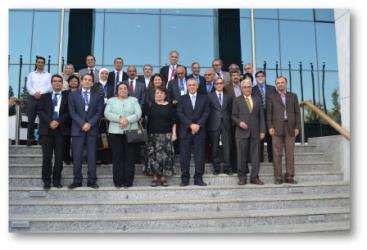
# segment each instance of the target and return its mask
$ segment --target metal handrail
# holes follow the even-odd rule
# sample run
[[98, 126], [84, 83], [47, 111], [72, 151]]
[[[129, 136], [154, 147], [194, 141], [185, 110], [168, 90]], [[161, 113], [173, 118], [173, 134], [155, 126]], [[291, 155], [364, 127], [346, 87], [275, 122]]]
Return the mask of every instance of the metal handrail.
[[15, 105], [16, 119], [15, 130], [16, 128], [15, 137], [15, 145], [19, 145], [20, 135], [20, 127], [21, 121], [20, 106], [20, 102], [17, 98], [13, 97], [9, 99], [8, 105], [10, 106]]
[[[304, 101], [300, 103], [301, 113], [302, 111], [301, 115], [304, 111], [304, 107], [306, 107], [311, 111], [313, 112], [327, 123], [338, 132], [342, 135], [348, 140], [350, 141], [351, 137], [350, 133], [336, 122], [324, 112], [312, 103], [313, 102], [308, 101]], [[303, 144], [305, 139], [304, 136], [304, 122], [302, 119], [301, 124], [302, 128], [301, 135], [301, 140]], [[303, 117], [302, 115], [300, 116]]]

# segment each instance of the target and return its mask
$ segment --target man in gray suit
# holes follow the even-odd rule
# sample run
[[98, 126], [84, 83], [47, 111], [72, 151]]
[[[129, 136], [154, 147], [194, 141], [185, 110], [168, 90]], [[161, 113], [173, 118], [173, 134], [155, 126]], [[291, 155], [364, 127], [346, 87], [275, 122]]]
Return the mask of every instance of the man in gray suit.
[[145, 92], [146, 90], [145, 83], [141, 81], [137, 78], [137, 70], [135, 66], [129, 66], [127, 70], [128, 78], [127, 83], [125, 82], [127, 84], [128, 88], [129, 96], [133, 96], [137, 98], [139, 103], [142, 109], [144, 103], [145, 97]]
[[208, 94], [209, 105], [210, 111], [208, 121], [209, 140], [210, 140], [212, 154], [213, 174], [216, 175], [220, 173], [220, 166], [221, 162], [220, 155], [220, 144], [222, 144], [224, 161], [223, 166], [223, 173], [231, 174], [232, 171], [230, 155], [231, 135], [231, 123], [232, 101], [232, 97], [228, 95], [223, 93], [224, 81], [223, 79], [216, 79], [214, 87], [215, 87], [215, 91]]
[[241, 82], [241, 87], [242, 95], [234, 99], [232, 111], [232, 119], [236, 125], [235, 135], [237, 146], [237, 161], [238, 167], [239, 185], [245, 185], [247, 181], [246, 178], [247, 173], [246, 162], [248, 162], [247, 157], [250, 157], [251, 165], [251, 170], [250, 183], [260, 185], [264, 184], [258, 177], [260, 167], [259, 158], [260, 141], [265, 137], [265, 121], [261, 99], [256, 96], [251, 96], [252, 92], [252, 84], [250, 79], [246, 79]]
[[215, 72], [216, 76], [216, 78], [220, 78], [224, 80], [225, 85], [227, 85], [230, 81], [230, 74], [227, 72], [222, 70], [223, 64], [222, 60], [218, 58], [219, 59], [214, 59], [212, 62], [212, 66]]
[[94, 80], [94, 83], [98, 83], [99, 81], [99, 71], [95, 66], [96, 61], [94, 55], [90, 54], [86, 56], [86, 66], [88, 67], [79, 70], [78, 75], [80, 79], [85, 75], [88, 74], [92, 75]]

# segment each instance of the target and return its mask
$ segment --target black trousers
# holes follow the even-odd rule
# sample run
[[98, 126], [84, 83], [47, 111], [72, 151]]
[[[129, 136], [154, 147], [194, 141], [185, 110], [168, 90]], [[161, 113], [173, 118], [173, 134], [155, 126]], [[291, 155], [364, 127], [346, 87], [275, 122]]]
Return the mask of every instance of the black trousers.
[[97, 179], [96, 170], [97, 136], [95, 135], [90, 135], [85, 133], [81, 136], [72, 136], [73, 163], [74, 167], [74, 183], [81, 184], [83, 179], [82, 171], [83, 153], [84, 145], [88, 146], [87, 147], [88, 174], [88, 183], [95, 183]]
[[264, 162], [264, 142], [267, 142], [267, 147], [268, 161], [271, 162], [272, 162], [273, 158], [272, 141], [272, 137], [267, 131], [264, 139], [260, 141], [260, 158], [260, 162]]
[[30, 95], [29, 96], [27, 102], [27, 114], [28, 118], [27, 133], [27, 139], [35, 139], [34, 135], [35, 125], [35, 120], [37, 115], [37, 111], [40, 100], [41, 99], [36, 99], [36, 98]]
[[72, 160], [71, 153], [71, 136], [69, 135], [67, 135], [62, 138], [64, 138], [63, 151], [63, 160], [64, 160], [68, 161], [67, 160], [71, 161]]
[[[55, 133], [52, 135], [43, 135], [40, 137], [40, 141], [42, 149], [42, 179], [45, 184], [51, 184], [51, 173], [52, 177], [53, 183], [61, 181], [61, 175], [63, 167], [63, 156], [64, 138], [61, 133]], [[52, 170], [52, 159], [54, 153], [54, 166]]]
[[184, 182], [188, 182], [190, 178], [190, 169], [191, 153], [191, 149], [193, 150], [195, 166], [195, 170], [194, 179], [196, 181], [201, 181], [204, 173], [205, 165], [205, 138], [201, 138], [195, 135], [190, 135], [185, 138], [180, 138], [180, 154], [181, 176], [181, 180]]
[[220, 171], [221, 158], [220, 155], [220, 147], [219, 143], [221, 139], [222, 142], [223, 156], [224, 163], [223, 161], [223, 168], [224, 172], [227, 172], [232, 171], [231, 162], [231, 155], [230, 150], [231, 142], [231, 131], [227, 131], [223, 125], [222, 123], [218, 129], [218, 130], [209, 132], [209, 137], [212, 151], [211, 154], [213, 169], [216, 171]]
[[129, 187], [133, 185], [135, 170], [134, 162], [136, 153], [136, 149], [137, 145], [133, 144], [127, 143], [126, 134], [109, 134], [112, 151], [113, 171], [113, 181], [115, 186], [121, 186], [123, 185]]

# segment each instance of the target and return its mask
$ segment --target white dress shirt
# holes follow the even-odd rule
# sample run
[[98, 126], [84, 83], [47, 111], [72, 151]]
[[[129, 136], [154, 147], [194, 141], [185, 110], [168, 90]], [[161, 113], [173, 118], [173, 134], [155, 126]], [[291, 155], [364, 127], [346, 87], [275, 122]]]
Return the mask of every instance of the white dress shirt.
[[193, 108], [195, 108], [196, 101], [197, 97], [197, 93], [193, 94], [191, 94], [189, 93], [190, 98]]
[[51, 77], [50, 73], [44, 71], [40, 72], [36, 70], [29, 73], [27, 79], [26, 88], [30, 95], [34, 95], [36, 92], [40, 92], [42, 94], [49, 92], [52, 90], [51, 81]]
[[52, 96], [52, 100], [55, 98], [55, 94], [58, 94], [57, 99], [57, 104], [54, 108], [54, 112], [57, 112], [59, 114], [60, 107], [62, 99], [62, 94], [61, 90], [60, 92], [57, 92], [53, 91]]

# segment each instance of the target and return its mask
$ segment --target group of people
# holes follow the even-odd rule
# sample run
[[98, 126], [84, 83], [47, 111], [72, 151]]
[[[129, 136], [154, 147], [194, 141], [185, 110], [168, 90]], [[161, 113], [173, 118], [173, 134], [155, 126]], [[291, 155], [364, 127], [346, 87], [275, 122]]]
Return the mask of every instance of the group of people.
[[[228, 72], [222, 70], [223, 64], [221, 59], [213, 59], [211, 68], [206, 70], [204, 76], [200, 75], [200, 63], [194, 62], [191, 66], [192, 74], [188, 75], [186, 67], [179, 64], [179, 53], [173, 50], [169, 54], [169, 65], [162, 67], [159, 73], [153, 74], [153, 66], [146, 64], [143, 68], [143, 75], [137, 76], [136, 66], [127, 66], [127, 72], [123, 71], [124, 60], [118, 56], [114, 61], [114, 68], [111, 72], [107, 68], [97, 69], [95, 57], [91, 54], [86, 57], [86, 67], [75, 74], [73, 64], [66, 64], [63, 74], [51, 75], [44, 70], [45, 61], [44, 57], [37, 57], [35, 70], [28, 75], [26, 86], [29, 93], [27, 109], [28, 121], [27, 146], [34, 145], [35, 117], [39, 116], [39, 133], [43, 156], [42, 169], [42, 179], [46, 190], [51, 189], [51, 182], [55, 188], [61, 188], [63, 163], [73, 163], [73, 182], [67, 187], [71, 189], [82, 186], [83, 182], [82, 167], [85, 147], [87, 151], [88, 177], [87, 186], [98, 189], [96, 167], [101, 161], [97, 146], [102, 134], [108, 134], [108, 142], [109, 152], [113, 167], [113, 182], [117, 188], [133, 186], [135, 172], [135, 163], [140, 160], [144, 164], [143, 173], [152, 176], [151, 186], [168, 186], [167, 177], [174, 175], [175, 155], [179, 155], [181, 174], [181, 186], [187, 186], [190, 182], [190, 161], [193, 153], [195, 168], [193, 185], [206, 186], [203, 177], [206, 162], [211, 162], [213, 167], [213, 175], [238, 173], [238, 185], [245, 185], [249, 179], [250, 183], [260, 185], [264, 184], [259, 177], [260, 163], [264, 161], [264, 142], [267, 142], [267, 153], [269, 162], [274, 162], [274, 184], [288, 183], [295, 184], [294, 175], [294, 144], [300, 128], [300, 115], [297, 95], [287, 91], [287, 79], [283, 76], [277, 77], [273, 86], [266, 83], [266, 72], [258, 71], [254, 74], [252, 64], [245, 64], [243, 76], [237, 64], [231, 64]], [[146, 129], [148, 135], [147, 142], [143, 145], [129, 141], [129, 133], [140, 128]], [[286, 168], [285, 176], [282, 173], [282, 155], [285, 148]], [[139, 157], [142, 149], [144, 158]]]

